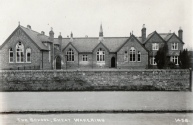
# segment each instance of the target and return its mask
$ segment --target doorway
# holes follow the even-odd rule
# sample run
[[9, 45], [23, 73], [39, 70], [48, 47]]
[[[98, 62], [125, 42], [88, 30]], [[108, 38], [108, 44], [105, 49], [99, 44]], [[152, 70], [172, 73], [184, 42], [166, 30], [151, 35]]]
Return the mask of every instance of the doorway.
[[58, 55], [56, 58], [56, 69], [61, 69], [61, 59]]

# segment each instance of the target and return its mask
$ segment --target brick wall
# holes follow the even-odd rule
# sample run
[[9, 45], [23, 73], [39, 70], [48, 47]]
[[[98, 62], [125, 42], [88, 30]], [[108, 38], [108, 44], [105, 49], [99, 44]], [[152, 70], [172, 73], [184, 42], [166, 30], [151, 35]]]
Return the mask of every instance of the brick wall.
[[[117, 64], [117, 68], [124, 68], [133, 69], [140, 68], [145, 69], [148, 65], [148, 52], [137, 42], [135, 38], [131, 38], [117, 53], [117, 60], [118, 58]], [[135, 61], [133, 62], [130, 61], [130, 54], [129, 54], [131, 47], [134, 47], [135, 49]], [[139, 63], [137, 60], [137, 54], [139, 50], [141, 53], [141, 60]], [[127, 61], [124, 61], [124, 56], [126, 50], [127, 52]]]
[[[62, 70], [58, 71], [50, 70], [26, 71], [28, 70], [20, 71], [6, 71], [0, 70], [0, 82], [1, 80], [0, 90], [6, 90], [14, 86], [21, 90], [20, 86], [21, 87], [30, 85], [30, 87], [33, 87], [28, 90], [38, 90], [37, 86], [41, 88], [42, 86], [42, 90], [65, 90], [65, 87], [69, 87], [71, 85], [73, 91], [73, 87], [75, 87], [74, 83], [80, 84], [81, 81], [81, 87], [86, 85], [91, 87], [95, 87], [95, 89], [98, 87], [102, 87], [106, 86], [111, 87], [116, 87], [118, 90], [122, 87], [127, 87], [123, 90], [130, 90], [131, 86], [135, 86], [139, 87], [148, 86], [154, 87], [159, 90], [186, 90], [184, 91], [190, 90], [191, 86], [191, 82], [190, 78], [191, 74], [190, 70], [149, 70], [151, 69], [145, 70], [118, 70], [114, 69], [114, 70], [86, 70], [79, 71], [77, 70], [71, 71], [73, 70], [67, 71]], [[58, 89], [55, 87], [58, 86]]]
[[[10, 38], [5, 45], [1, 48], [0, 53], [0, 58], [1, 56], [0, 63], [0, 69], [8, 69], [12, 68], [13, 69], [17, 69], [18, 67], [22, 67], [27, 66], [25, 67], [34, 66], [41, 66], [42, 53], [37, 47], [25, 34], [21, 29], [18, 29]], [[20, 40], [24, 46], [24, 63], [16, 63], [16, 45]], [[26, 51], [25, 53], [27, 47], [31, 48], [31, 63], [25, 63], [26, 59]], [[9, 63], [9, 49], [12, 47], [14, 55], [14, 63]]]

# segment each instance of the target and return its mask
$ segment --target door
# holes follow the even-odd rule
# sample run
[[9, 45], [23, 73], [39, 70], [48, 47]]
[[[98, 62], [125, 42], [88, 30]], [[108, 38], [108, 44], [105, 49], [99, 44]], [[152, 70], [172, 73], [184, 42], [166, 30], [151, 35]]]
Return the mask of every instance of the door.
[[61, 59], [58, 55], [58, 57], [56, 57], [56, 69], [61, 69]]

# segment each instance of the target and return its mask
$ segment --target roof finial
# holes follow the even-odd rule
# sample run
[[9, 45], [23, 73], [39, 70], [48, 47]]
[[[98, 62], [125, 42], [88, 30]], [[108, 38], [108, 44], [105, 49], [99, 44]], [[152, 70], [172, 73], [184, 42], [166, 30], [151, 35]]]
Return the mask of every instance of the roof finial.
[[102, 22], [100, 26], [99, 37], [103, 37], [103, 33]]
[[51, 31], [53, 31], [53, 28], [51, 26]]
[[182, 27], [180, 25], [179, 30], [182, 30]]
[[20, 20], [18, 23], [19, 27], [20, 25]]
[[59, 35], [61, 35], [61, 32], [59, 32]]

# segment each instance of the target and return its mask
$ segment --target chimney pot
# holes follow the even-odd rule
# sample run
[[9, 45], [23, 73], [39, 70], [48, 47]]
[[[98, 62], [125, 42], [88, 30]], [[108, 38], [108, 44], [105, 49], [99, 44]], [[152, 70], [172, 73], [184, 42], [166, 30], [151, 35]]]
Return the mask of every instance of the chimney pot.
[[28, 27], [26, 28], [31, 29], [31, 26], [29, 25], [26, 26]]
[[45, 32], [43, 31], [40, 32], [42, 33], [40, 34], [45, 35]]

